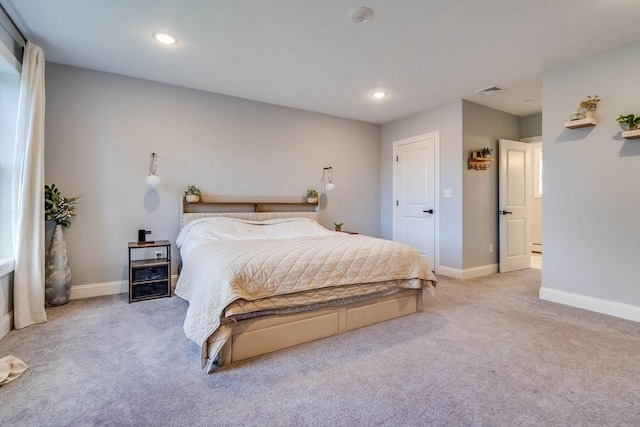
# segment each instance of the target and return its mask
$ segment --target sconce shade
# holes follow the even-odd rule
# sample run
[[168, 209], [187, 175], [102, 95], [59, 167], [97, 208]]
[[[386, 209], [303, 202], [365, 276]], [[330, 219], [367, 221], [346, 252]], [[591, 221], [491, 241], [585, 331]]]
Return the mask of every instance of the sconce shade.
[[159, 176], [155, 174], [151, 174], [147, 176], [146, 181], [148, 187], [151, 188], [155, 188], [160, 184], [161, 180]]
[[331, 183], [333, 182], [328, 182], [325, 187], [325, 191], [328, 192], [332, 192], [335, 188], [335, 184]]

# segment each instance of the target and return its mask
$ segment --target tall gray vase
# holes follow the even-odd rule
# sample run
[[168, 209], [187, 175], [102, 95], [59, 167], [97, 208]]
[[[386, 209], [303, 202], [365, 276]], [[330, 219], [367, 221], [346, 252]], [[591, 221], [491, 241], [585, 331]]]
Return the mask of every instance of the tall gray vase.
[[45, 264], [45, 302], [47, 307], [57, 306], [65, 304], [69, 301], [71, 286], [71, 272], [68, 260], [62, 225], [56, 224], [47, 254]]

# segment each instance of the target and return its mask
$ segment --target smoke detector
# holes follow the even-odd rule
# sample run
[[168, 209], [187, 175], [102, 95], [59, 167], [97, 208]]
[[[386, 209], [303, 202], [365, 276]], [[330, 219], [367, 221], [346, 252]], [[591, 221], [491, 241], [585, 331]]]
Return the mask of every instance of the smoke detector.
[[499, 93], [506, 91], [507, 89], [503, 87], [497, 85], [493, 85], [482, 89], [477, 90], [473, 93], [480, 94], [486, 96], [492, 96]]
[[347, 15], [348, 19], [354, 23], [363, 23], [367, 22], [372, 19], [374, 14], [373, 10], [367, 7], [358, 7], [350, 10]]

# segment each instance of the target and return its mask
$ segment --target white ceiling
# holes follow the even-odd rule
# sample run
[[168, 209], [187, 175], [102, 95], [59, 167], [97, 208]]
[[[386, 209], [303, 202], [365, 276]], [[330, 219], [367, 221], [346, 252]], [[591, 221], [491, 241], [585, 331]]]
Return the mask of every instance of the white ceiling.
[[[381, 124], [461, 98], [521, 116], [542, 111], [542, 72], [640, 39], [640, 0], [335, 0], [223, 0], [211, 1], [173, 0], [0, 0], [26, 36], [42, 48], [48, 61], [109, 72], [327, 114]], [[354, 24], [347, 19], [348, 10], [363, 5], [372, 8], [376, 14], [368, 23]], [[151, 37], [157, 31], [169, 32], [179, 40], [174, 46], [162, 46]], [[496, 84], [510, 90], [491, 97], [474, 94], [475, 90]], [[386, 90], [390, 95], [379, 102], [370, 97], [374, 90]], [[594, 91], [585, 87], [585, 96]]]

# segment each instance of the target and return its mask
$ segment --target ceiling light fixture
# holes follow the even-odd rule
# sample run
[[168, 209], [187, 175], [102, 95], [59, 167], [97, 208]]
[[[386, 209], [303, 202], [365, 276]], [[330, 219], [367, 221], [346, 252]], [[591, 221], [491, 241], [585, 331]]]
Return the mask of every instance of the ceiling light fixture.
[[381, 99], [387, 96], [387, 93], [382, 91], [377, 91], [373, 93], [372, 96], [377, 99]]
[[164, 33], [156, 33], [153, 35], [155, 39], [161, 43], [168, 45], [174, 44], [176, 43], [176, 39], [172, 36], [168, 34]]
[[347, 15], [348, 19], [354, 23], [363, 23], [367, 22], [371, 20], [374, 14], [373, 10], [367, 7], [357, 7], [359, 8], [354, 8], [349, 11]]

